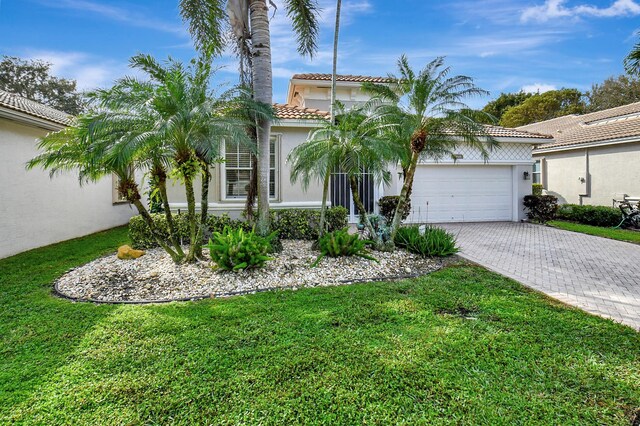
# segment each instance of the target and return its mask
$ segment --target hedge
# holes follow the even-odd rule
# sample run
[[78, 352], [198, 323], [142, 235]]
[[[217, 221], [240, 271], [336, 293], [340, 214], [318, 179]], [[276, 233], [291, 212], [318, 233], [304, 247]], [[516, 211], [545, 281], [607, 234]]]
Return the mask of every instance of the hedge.
[[[391, 224], [400, 198], [399, 196], [382, 196], [378, 202], [380, 210], [380, 214], [386, 219], [387, 224]], [[402, 214], [402, 221], [404, 221], [409, 215], [411, 211], [411, 200], [407, 198]]]
[[[317, 229], [320, 215], [320, 210], [293, 209], [271, 210], [272, 230], [278, 231], [278, 239], [301, 239], [312, 240], [317, 239], [318, 235]], [[129, 224], [129, 235], [133, 247], [139, 249], [148, 249], [158, 246], [143, 218], [139, 215], [131, 218]], [[203, 241], [207, 242], [213, 232], [222, 232], [226, 225], [232, 228], [241, 228], [247, 231], [251, 230], [249, 224], [243, 220], [231, 219], [228, 215], [224, 214], [220, 216], [209, 215], [208, 219], [207, 228], [203, 233]], [[327, 209], [326, 217], [329, 231], [341, 229], [348, 225], [347, 210], [343, 207], [333, 207]], [[189, 233], [187, 215], [183, 213], [173, 215], [179, 239], [186, 244], [189, 240]], [[168, 241], [169, 235], [165, 214], [152, 214], [153, 220], [164, 239]]]
[[588, 225], [603, 227], [614, 227], [618, 225], [622, 219], [622, 215], [620, 210], [616, 208], [603, 206], [578, 205], [572, 204], [565, 204], [560, 206], [556, 214], [557, 219], [575, 222]]
[[557, 197], [550, 195], [529, 195], [524, 197], [524, 205], [527, 211], [527, 217], [534, 222], [545, 223], [553, 219], [558, 208]]

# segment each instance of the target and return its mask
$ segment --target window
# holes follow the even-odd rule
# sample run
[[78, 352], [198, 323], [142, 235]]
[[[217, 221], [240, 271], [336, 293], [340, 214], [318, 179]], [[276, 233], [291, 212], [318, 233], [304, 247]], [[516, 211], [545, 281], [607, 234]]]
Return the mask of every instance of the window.
[[533, 166], [532, 183], [537, 184], [538, 184], [542, 183], [541, 166], [541, 160], [536, 160]]
[[[253, 164], [250, 150], [247, 147], [240, 144], [231, 142], [225, 144], [224, 191], [225, 198], [229, 199], [242, 198], [246, 198], [250, 182], [252, 168]], [[277, 170], [278, 136], [272, 136], [270, 144], [270, 165], [269, 194], [270, 198], [276, 198], [277, 194]]]

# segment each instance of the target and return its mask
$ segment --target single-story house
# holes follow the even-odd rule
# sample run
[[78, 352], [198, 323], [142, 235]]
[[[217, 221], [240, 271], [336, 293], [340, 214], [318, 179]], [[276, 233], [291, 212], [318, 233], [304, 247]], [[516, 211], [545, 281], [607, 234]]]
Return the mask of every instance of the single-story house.
[[[550, 136], [519, 130], [490, 126], [488, 132], [500, 142], [500, 148], [491, 153], [489, 161], [485, 163], [477, 150], [462, 145], [456, 155], [456, 161], [448, 160], [438, 162], [426, 161], [420, 165], [416, 173], [412, 198], [412, 212], [407, 221], [417, 223], [489, 221], [518, 221], [524, 218], [522, 202], [524, 196], [531, 193], [532, 149], [533, 145], [553, 141]], [[290, 167], [286, 160], [288, 153], [296, 146], [304, 142], [311, 130], [327, 119], [330, 102], [331, 74], [295, 74], [290, 81], [286, 103], [274, 105], [279, 120], [272, 127], [271, 186], [272, 208], [319, 208], [322, 192], [320, 184], [312, 185], [305, 193], [300, 184], [290, 184]], [[215, 213], [227, 212], [237, 217], [243, 210], [251, 166], [249, 151], [237, 146], [227, 145], [221, 154], [225, 161], [213, 170], [214, 182], [211, 187], [209, 209]], [[383, 77], [342, 75], [337, 78], [337, 99], [348, 107], [369, 99], [360, 89], [363, 82], [384, 83], [388, 80]], [[398, 195], [402, 186], [401, 171], [393, 166], [393, 183], [386, 187], [377, 185], [365, 175], [362, 181], [362, 199], [371, 212], [377, 211], [377, 200], [383, 195]], [[336, 173], [331, 182], [331, 203], [349, 208], [351, 221], [356, 221], [356, 213], [351, 201], [350, 191], [345, 178]], [[185, 209], [186, 205], [182, 188], [177, 184], [169, 188], [170, 200], [183, 200], [172, 204], [174, 209]]]
[[0, 91], [0, 258], [6, 257], [33, 248], [81, 236], [127, 223], [134, 212], [128, 204], [119, 201], [112, 178], [107, 178], [95, 184], [88, 184], [80, 187], [77, 175], [69, 173], [50, 179], [49, 173], [40, 169], [26, 170], [25, 163], [37, 155], [37, 139], [52, 131], [60, 130], [70, 123], [70, 117], [62, 112], [4, 91]]
[[570, 115], [520, 127], [517, 130], [547, 134], [553, 136], [553, 141], [537, 146], [532, 153], [535, 161], [534, 182], [541, 183], [548, 193], [557, 196], [561, 203], [611, 206], [614, 200], [640, 197], [640, 102], [583, 115]]

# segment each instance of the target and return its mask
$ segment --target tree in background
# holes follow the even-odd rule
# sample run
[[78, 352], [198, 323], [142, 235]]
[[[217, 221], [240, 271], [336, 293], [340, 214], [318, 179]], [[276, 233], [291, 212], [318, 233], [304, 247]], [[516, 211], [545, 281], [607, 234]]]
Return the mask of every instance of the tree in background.
[[587, 108], [588, 112], [594, 112], [629, 104], [640, 101], [640, 79], [633, 76], [621, 75], [617, 77], [610, 77], [600, 84], [593, 84], [592, 89], [585, 94], [588, 101]]
[[0, 66], [0, 89], [46, 105], [65, 112], [71, 115], [78, 115], [84, 109], [81, 95], [76, 90], [76, 81], [57, 77], [50, 75], [50, 69], [53, 64], [40, 60], [25, 60], [17, 57], [3, 56]]
[[[479, 121], [488, 124], [494, 124], [500, 121], [507, 109], [513, 107], [520, 105], [526, 100], [530, 98], [534, 94], [525, 92], [521, 90], [520, 92], [512, 93], [501, 93], [499, 97], [489, 102], [482, 110], [482, 111], [491, 116], [489, 117], [479, 117]], [[494, 116], [495, 122], [490, 118]]]
[[534, 95], [527, 99], [522, 104], [507, 109], [500, 121], [500, 125], [506, 127], [516, 127], [528, 124], [547, 120], [571, 114], [581, 114], [585, 112], [587, 108], [583, 95], [578, 89], [564, 89], [550, 91]]

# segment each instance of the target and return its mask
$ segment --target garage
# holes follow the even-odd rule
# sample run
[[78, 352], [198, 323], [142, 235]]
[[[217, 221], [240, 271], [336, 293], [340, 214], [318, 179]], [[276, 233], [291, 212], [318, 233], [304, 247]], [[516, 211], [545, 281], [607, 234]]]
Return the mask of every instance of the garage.
[[430, 164], [418, 166], [414, 180], [412, 199], [412, 212], [408, 220], [414, 223], [463, 222], [501, 221], [513, 221], [514, 204], [513, 195], [513, 172], [511, 166], [472, 165], [440, 165]]

